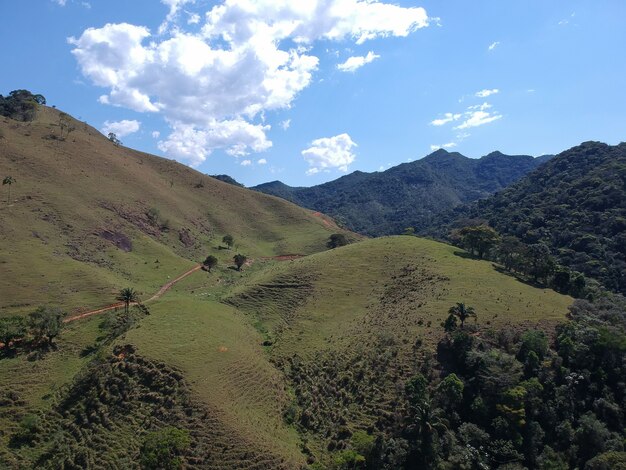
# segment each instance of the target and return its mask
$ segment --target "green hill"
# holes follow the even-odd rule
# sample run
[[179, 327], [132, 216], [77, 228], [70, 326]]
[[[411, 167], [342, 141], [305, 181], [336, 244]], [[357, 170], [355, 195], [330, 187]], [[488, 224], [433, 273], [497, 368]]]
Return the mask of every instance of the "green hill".
[[12, 199], [7, 203], [9, 185], [4, 185], [0, 210], [0, 263], [3, 273], [0, 283], [0, 311], [4, 314], [24, 311], [42, 303], [56, 303], [66, 308], [93, 307], [111, 302], [113, 294], [126, 285], [135, 286], [145, 296], [151, 295], [163, 284], [213, 253], [224, 263], [230, 263], [234, 252], [217, 249], [224, 234], [232, 234], [235, 240], [234, 250], [249, 256], [266, 256], [288, 254], [305, 254], [321, 250], [332, 230], [324, 220], [283, 200], [233, 186], [197, 172], [179, 163], [116, 146], [94, 129], [56, 110], [41, 107], [37, 119], [26, 123], [0, 117], [0, 167], [3, 177], [10, 175], [17, 181], [10, 186]]
[[486, 197], [518, 180], [551, 157], [547, 156], [536, 158], [528, 156], [512, 156], [494, 152], [479, 159], [468, 158], [456, 152], [450, 153], [441, 149], [422, 159], [409, 163], [402, 164], [382, 172], [368, 173], [357, 171], [333, 181], [312, 187], [291, 187], [279, 181], [258, 185], [252, 189], [284, 198], [299, 205], [326, 213], [334, 217], [351, 230], [369, 235], [376, 236], [401, 233], [407, 226], [418, 229], [428, 223], [436, 214], [462, 204]]

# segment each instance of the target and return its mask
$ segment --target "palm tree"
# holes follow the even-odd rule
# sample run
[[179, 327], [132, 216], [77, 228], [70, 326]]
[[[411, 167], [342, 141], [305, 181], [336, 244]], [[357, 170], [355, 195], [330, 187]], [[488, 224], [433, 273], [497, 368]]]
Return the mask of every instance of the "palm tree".
[[130, 304], [139, 301], [138, 294], [134, 289], [130, 288], [125, 288], [121, 290], [116, 298], [116, 300], [124, 302], [125, 306], [125, 313], [128, 314]]
[[11, 185], [17, 181], [11, 176], [7, 176], [2, 180], [2, 185], [8, 185], [8, 190], [7, 205], [10, 204], [11, 186]]
[[443, 410], [434, 406], [428, 397], [416, 404], [412, 406], [411, 414], [412, 414], [411, 422], [409, 429], [417, 439], [419, 446], [419, 451], [422, 462], [422, 468], [430, 468], [435, 459], [435, 453], [438, 436], [448, 431], [448, 421], [445, 419]]
[[455, 316], [460, 319], [461, 325], [461, 329], [463, 329], [465, 320], [471, 317], [477, 318], [477, 315], [473, 307], [466, 307], [464, 303], [458, 303], [449, 309], [450, 314]]

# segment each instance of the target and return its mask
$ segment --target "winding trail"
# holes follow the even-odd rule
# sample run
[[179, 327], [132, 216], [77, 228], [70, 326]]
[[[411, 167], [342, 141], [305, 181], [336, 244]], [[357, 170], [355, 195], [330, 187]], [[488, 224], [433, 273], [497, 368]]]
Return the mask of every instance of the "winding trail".
[[[143, 302], [145, 303], [157, 300], [162, 296], [173, 286], [180, 281], [202, 268], [202, 264], [199, 264], [172, 280], [163, 285], [154, 295]], [[95, 315], [109, 311], [124, 307], [124, 302], [118, 302], [97, 309], [91, 310], [65, 318], [62, 323], [67, 323], [86, 318]], [[268, 260], [285, 261], [297, 259], [302, 257], [305, 255], [295, 254], [288, 254], [269, 257], [259, 257], [258, 260]], [[248, 263], [254, 262], [254, 259], [250, 259]], [[137, 305], [137, 302], [134, 302], [129, 305]]]
[[[201, 269], [202, 265], [196, 265], [196, 266], [163, 285], [155, 294], [144, 302], [144, 303], [156, 300], [166, 293], [173, 285], [195, 272]], [[62, 323], [67, 323], [102, 313], [122, 307], [126, 304], [119, 302], [107, 306], [81, 313], [64, 319]], [[134, 302], [129, 305], [136, 305], [138, 302]]]

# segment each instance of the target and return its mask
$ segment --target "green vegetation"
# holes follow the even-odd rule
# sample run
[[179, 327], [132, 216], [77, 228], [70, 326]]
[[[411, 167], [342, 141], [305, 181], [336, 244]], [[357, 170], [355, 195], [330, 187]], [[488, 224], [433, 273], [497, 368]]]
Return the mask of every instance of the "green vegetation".
[[145, 437], [143, 445], [141, 449], [141, 463], [144, 468], [149, 469], [178, 470], [177, 469], [183, 468], [183, 462], [180, 455], [187, 450], [190, 445], [191, 441], [188, 431], [178, 429], [173, 427], [169, 427], [158, 431], [151, 432]]
[[228, 249], [231, 249], [234, 244], [234, 239], [232, 235], [227, 234], [222, 238], [222, 242], [225, 243]]
[[[485, 222], [502, 234], [514, 237], [528, 246], [545, 246], [558, 263], [572, 271], [597, 280], [607, 288], [617, 292], [626, 293], [626, 229], [626, 193], [624, 187], [626, 176], [626, 144], [611, 146], [597, 142], [587, 142], [562, 153], [517, 183], [493, 196], [434, 219], [421, 232], [445, 238], [451, 229], [467, 226], [469, 221], [476, 223]], [[547, 251], [541, 247], [535, 258], [540, 259]], [[533, 276], [540, 278], [545, 275], [540, 269]], [[507, 263], [510, 267], [516, 260], [509, 258]], [[567, 274], [561, 274], [563, 281]]]
[[235, 264], [238, 271], [241, 271], [241, 267], [246, 263], [247, 259], [247, 257], [241, 254], [236, 254], [233, 258], [233, 260]]
[[[11, 208], [0, 206], [0, 432], [0, 468], [157, 468], [310, 469], [617, 468], [624, 462], [624, 356], [626, 352], [625, 301], [604, 291], [555, 261], [549, 245], [499, 234], [484, 223], [464, 223], [453, 236], [469, 251], [411, 235], [364, 240], [338, 229], [331, 220], [283, 201], [206, 177], [175, 163], [112, 145], [95, 130], [42, 106], [27, 131], [23, 122], [0, 120], [0, 129], [8, 135], [0, 154], [8, 172], [20, 179], [20, 193]], [[110, 303], [115, 296], [125, 305], [74, 316]], [[70, 311], [74, 320], [63, 324], [61, 311]], [[577, 302], [563, 292], [587, 298]], [[329, 241], [341, 249], [325, 250]], [[149, 305], [134, 304], [140, 296]], [[200, 275], [200, 266], [213, 274]]]
[[32, 121], [35, 117], [37, 109], [37, 105], [46, 105], [46, 100], [44, 96], [39, 94], [33, 94], [27, 90], [15, 90], [10, 92], [8, 96], [4, 97], [0, 94], [0, 116], [8, 117], [15, 120], [22, 121]]
[[123, 288], [119, 293], [115, 299], [124, 303], [125, 313], [128, 314], [130, 304], [133, 303], [138, 302], [138, 293], [134, 289], [130, 288]]
[[217, 266], [218, 262], [218, 260], [215, 256], [211, 255], [210, 255], [204, 260], [203, 264], [203, 268], [204, 266], [208, 272], [211, 272], [211, 269]]
[[326, 246], [331, 249], [347, 245], [349, 243], [345, 235], [343, 234], [332, 234], [329, 238], [328, 242], [327, 242]]
[[407, 226], [423, 227], [431, 223], [433, 216], [457, 206], [483, 198], [500, 190], [521, 178], [547, 160], [550, 157], [510, 156], [495, 152], [478, 159], [468, 158], [458, 153], [449, 153], [442, 149], [424, 158], [394, 167], [382, 172], [368, 173], [357, 171], [333, 181], [312, 187], [290, 187], [278, 181], [262, 184], [251, 189], [284, 198], [299, 205], [331, 215], [343, 225], [351, 230], [368, 235], [376, 236], [402, 233]]

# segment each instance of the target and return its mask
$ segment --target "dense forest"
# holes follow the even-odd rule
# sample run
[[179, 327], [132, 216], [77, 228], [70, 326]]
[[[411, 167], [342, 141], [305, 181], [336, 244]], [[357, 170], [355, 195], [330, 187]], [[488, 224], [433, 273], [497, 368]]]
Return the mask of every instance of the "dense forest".
[[307, 208], [327, 213], [351, 230], [373, 236], [401, 233], [408, 226], [420, 227], [429, 222], [434, 215], [462, 204], [486, 197], [518, 180], [544, 162], [549, 160], [550, 156], [535, 158], [528, 156], [509, 156], [496, 151], [479, 159], [468, 158], [458, 153], [451, 153], [441, 149], [422, 159], [409, 163], [402, 164], [382, 172], [368, 173], [357, 171], [333, 181], [309, 188], [288, 186], [278, 181], [259, 185], [251, 189], [281, 197]]
[[456, 209], [436, 218], [430, 225], [418, 227], [418, 233], [449, 239], [455, 230], [465, 226], [486, 223], [502, 234], [516, 237], [521, 242], [528, 245], [542, 244], [548, 247], [559, 263], [599, 281], [607, 288], [622, 293], [626, 292], [626, 191], [626, 144], [611, 146], [597, 142], [587, 142], [562, 153], [515, 184], [493, 196]]

